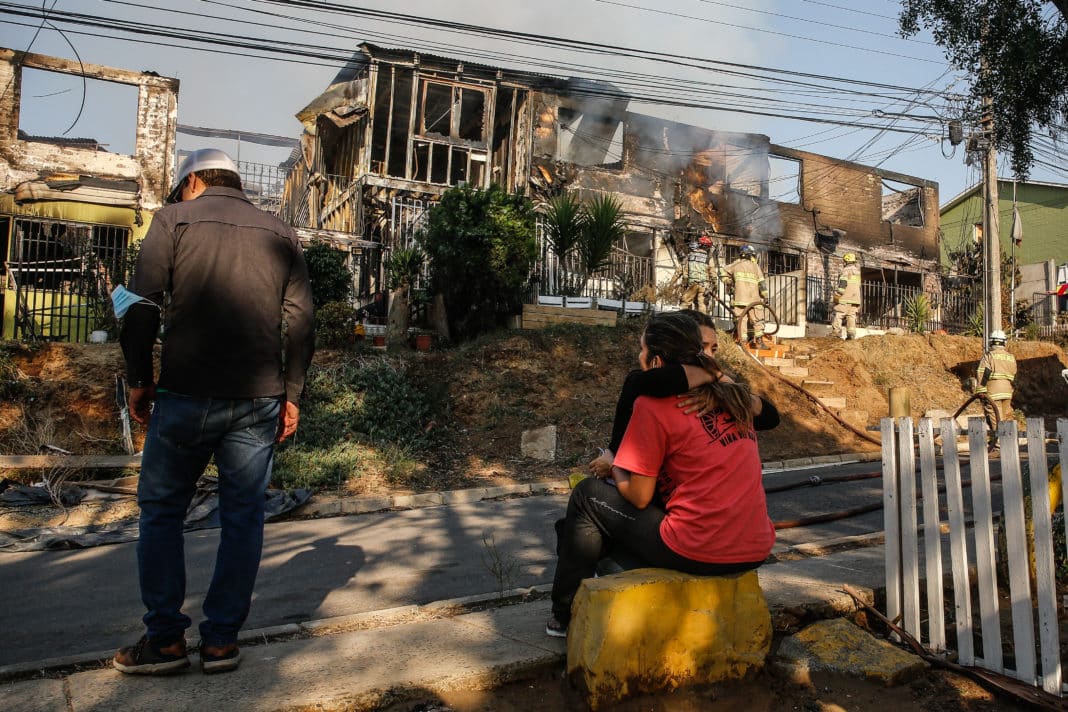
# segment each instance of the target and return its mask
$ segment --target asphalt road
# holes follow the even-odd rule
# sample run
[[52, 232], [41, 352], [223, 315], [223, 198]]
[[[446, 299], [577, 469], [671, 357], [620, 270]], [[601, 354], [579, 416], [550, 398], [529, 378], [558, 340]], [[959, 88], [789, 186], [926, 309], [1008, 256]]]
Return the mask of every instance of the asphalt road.
[[[567, 498], [562, 494], [335, 518], [267, 524], [263, 562], [247, 628], [257, 628], [417, 604], [550, 582], [555, 561], [553, 523], [562, 514]], [[134, 542], [81, 550], [0, 554], [0, 632], [0, 665], [107, 650], [136, 641], [142, 631]], [[768, 494], [769, 510], [774, 521], [792, 520], [882, 501], [880, 478], [808, 487]], [[215, 529], [187, 533], [186, 554], [189, 570], [185, 610], [196, 622], [209, 580], [218, 533]], [[780, 530], [779, 545], [793, 545], [882, 531], [881, 510], [839, 521]], [[769, 489], [819, 476], [823, 478], [881, 470], [877, 462], [766, 473], [765, 486]], [[490, 572], [495, 560], [511, 571], [500, 580]]]

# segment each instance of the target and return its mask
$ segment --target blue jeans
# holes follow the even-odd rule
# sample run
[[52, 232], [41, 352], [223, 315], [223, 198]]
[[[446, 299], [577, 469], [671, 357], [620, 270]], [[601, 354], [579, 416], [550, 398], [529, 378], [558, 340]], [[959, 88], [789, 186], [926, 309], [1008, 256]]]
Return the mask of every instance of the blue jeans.
[[271, 478], [274, 445], [280, 410], [280, 398], [225, 400], [159, 393], [156, 401], [144, 447], [138, 490], [140, 536], [137, 547], [141, 593], [147, 612], [144, 617], [148, 637], [165, 643], [183, 637], [192, 620], [181, 611], [185, 596], [184, 520], [198, 480], [213, 454], [219, 474], [219, 504], [221, 531], [213, 577], [203, 607], [205, 619], [199, 627], [203, 644], [226, 645], [234, 642], [248, 614], [262, 549], [266, 489]]

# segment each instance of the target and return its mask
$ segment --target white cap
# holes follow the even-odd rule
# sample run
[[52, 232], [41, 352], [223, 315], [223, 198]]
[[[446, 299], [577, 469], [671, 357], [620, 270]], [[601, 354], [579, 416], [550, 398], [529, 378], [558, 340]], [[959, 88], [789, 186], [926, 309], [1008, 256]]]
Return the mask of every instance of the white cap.
[[990, 333], [990, 341], [999, 341], [1005, 343], [1007, 339], [1005, 332], [1000, 330], [995, 330]]
[[168, 203], [177, 202], [182, 184], [186, 177], [193, 173], [205, 170], [226, 170], [240, 176], [238, 167], [228, 154], [219, 149], [207, 148], [192, 152], [185, 158], [180, 167], [173, 187], [166, 199]]

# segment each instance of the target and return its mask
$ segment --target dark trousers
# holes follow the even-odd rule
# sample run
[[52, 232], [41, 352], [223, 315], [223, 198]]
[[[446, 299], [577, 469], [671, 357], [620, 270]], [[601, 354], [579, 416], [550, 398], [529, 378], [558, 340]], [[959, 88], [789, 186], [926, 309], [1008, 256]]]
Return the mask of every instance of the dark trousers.
[[630, 562], [630, 568], [650, 567], [671, 569], [695, 575], [720, 575], [737, 573], [757, 568], [762, 562], [720, 564], [695, 561], [677, 554], [666, 545], [660, 537], [660, 524], [666, 515], [664, 509], [654, 503], [641, 510], [629, 503], [614, 486], [602, 480], [591, 477], [581, 481], [571, 493], [565, 518], [557, 523], [557, 546], [558, 560], [552, 588], [552, 611], [555, 618], [566, 625], [570, 620], [572, 601], [583, 579], [593, 576], [598, 561], [607, 556]]

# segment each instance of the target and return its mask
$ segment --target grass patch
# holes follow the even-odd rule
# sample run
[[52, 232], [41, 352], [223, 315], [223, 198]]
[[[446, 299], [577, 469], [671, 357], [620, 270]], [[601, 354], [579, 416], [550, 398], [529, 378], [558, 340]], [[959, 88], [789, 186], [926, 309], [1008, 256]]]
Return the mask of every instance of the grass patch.
[[405, 365], [382, 358], [368, 357], [351, 362], [311, 368], [305, 396], [301, 405], [301, 420], [296, 441], [278, 449], [273, 479], [276, 486], [342, 490], [361, 489], [360, 481], [365, 473], [372, 478], [384, 477], [394, 484], [407, 482], [421, 466], [417, 458], [434, 444], [439, 435], [430, 425], [443, 406], [444, 393], [418, 389], [409, 377]]

